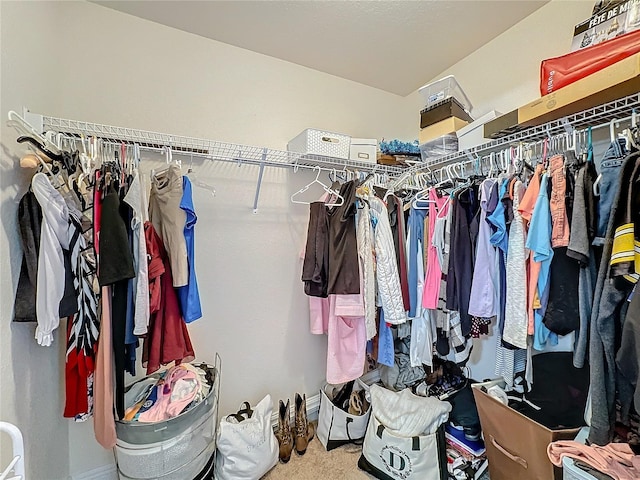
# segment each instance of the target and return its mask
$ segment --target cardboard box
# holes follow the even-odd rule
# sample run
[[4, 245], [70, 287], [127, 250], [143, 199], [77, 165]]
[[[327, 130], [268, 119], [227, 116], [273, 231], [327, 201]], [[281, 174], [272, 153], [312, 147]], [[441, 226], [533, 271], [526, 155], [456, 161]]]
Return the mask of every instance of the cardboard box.
[[377, 147], [378, 143], [376, 139], [351, 138], [350, 151], [349, 159], [375, 163], [377, 160]]
[[462, 105], [454, 97], [450, 97], [444, 100], [426, 108], [421, 111], [420, 128], [424, 128], [451, 117], [455, 117], [470, 122], [474, 120], [464, 109]]
[[457, 117], [450, 117], [446, 119], [421, 129], [419, 133], [419, 143], [422, 144], [447, 134], [456, 132], [470, 123], [466, 120], [461, 119]]
[[561, 89], [534, 101], [485, 124], [484, 133], [485, 138], [497, 138], [531, 126], [536, 126], [572, 114], [636, 93], [640, 91], [640, 53], [618, 62], [573, 83]]
[[504, 386], [504, 382], [498, 380], [471, 385], [481, 422], [487, 453], [491, 480], [562, 480], [562, 470], [551, 463], [547, 455], [547, 447], [549, 443], [559, 440], [573, 440], [581, 429], [551, 430], [525, 416], [484, 392], [481, 387], [489, 388], [494, 385]]
[[575, 26], [571, 52], [594, 45], [596, 45], [633, 31], [640, 29], [640, 0], [623, 0], [613, 2], [606, 8], [586, 20]]

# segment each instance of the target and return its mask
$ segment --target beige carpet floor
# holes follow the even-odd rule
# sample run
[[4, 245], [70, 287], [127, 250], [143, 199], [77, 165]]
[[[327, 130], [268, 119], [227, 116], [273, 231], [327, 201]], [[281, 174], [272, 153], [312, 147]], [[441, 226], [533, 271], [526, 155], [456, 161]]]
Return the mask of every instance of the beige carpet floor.
[[289, 462], [285, 464], [280, 462], [261, 480], [331, 480], [335, 479], [346, 480], [369, 480], [374, 478], [358, 468], [357, 463], [361, 453], [361, 447], [353, 445], [346, 445], [327, 452], [319, 441], [316, 436], [310, 443], [306, 452], [303, 456], [298, 456], [294, 451]]

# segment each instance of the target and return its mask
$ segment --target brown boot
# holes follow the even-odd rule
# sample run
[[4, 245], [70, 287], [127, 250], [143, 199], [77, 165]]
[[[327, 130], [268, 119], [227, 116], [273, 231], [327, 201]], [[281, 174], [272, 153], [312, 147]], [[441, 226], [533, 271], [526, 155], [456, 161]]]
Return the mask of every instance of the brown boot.
[[293, 437], [291, 429], [289, 410], [290, 412], [290, 402], [288, 399], [286, 405], [280, 399], [279, 404], [279, 408], [278, 427], [276, 433], [276, 437], [279, 444], [279, 458], [283, 463], [287, 463], [290, 459], [293, 447]]
[[307, 449], [308, 444], [311, 439], [313, 439], [314, 433], [313, 425], [310, 425], [307, 418], [306, 399], [306, 395], [301, 396], [296, 393], [295, 398], [295, 450], [300, 455], [304, 455]]

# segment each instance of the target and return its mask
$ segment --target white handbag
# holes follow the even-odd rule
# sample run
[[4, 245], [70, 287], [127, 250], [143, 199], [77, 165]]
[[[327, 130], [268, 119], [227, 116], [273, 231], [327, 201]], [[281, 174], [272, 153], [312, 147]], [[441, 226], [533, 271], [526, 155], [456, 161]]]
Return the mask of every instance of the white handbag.
[[392, 434], [372, 414], [364, 441], [362, 454], [358, 462], [359, 468], [381, 480], [447, 480], [448, 478], [444, 425], [440, 426], [436, 432], [432, 434], [409, 437], [403, 437]]
[[433, 398], [416, 396], [407, 389], [396, 392], [374, 385], [370, 389], [371, 406], [372, 412], [363, 445], [363, 450], [357, 466], [381, 480], [447, 480], [448, 476], [444, 428], [451, 408], [450, 404]]
[[[330, 385], [326, 385], [321, 389], [317, 433], [318, 438], [327, 451], [329, 451], [342, 445], [350, 443], [361, 443], [365, 435], [371, 410], [370, 404], [363, 415], [352, 415], [338, 407], [330, 400], [325, 391]], [[358, 379], [354, 384], [354, 390], [367, 389], [368, 387]]]
[[215, 476], [216, 480], [258, 480], [277, 464], [279, 451], [278, 442], [272, 429], [271, 418], [273, 407], [271, 398], [268, 394], [254, 407], [252, 416], [238, 423], [229, 422], [226, 417], [221, 419], [218, 432]]

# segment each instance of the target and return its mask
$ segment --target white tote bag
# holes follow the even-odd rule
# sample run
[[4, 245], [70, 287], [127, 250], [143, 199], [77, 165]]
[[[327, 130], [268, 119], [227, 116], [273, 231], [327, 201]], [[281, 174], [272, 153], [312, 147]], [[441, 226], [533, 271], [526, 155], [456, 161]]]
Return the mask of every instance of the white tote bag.
[[252, 417], [237, 423], [228, 422], [226, 417], [221, 419], [218, 433], [215, 478], [219, 480], [258, 480], [277, 464], [279, 451], [278, 443], [271, 425], [271, 418], [273, 407], [271, 398], [269, 394], [254, 407]]
[[440, 426], [436, 432], [432, 434], [409, 437], [403, 437], [392, 434], [371, 414], [369, 424], [363, 446], [363, 451], [358, 463], [358, 467], [381, 480], [448, 480], [444, 425]]
[[[327, 451], [329, 451], [342, 445], [350, 443], [360, 443], [364, 438], [371, 410], [370, 405], [364, 415], [352, 415], [335, 405], [329, 398], [325, 392], [326, 385], [321, 389], [320, 396], [320, 402], [317, 433], [318, 438]], [[359, 380], [354, 383], [354, 390], [365, 389], [368, 387]]]

